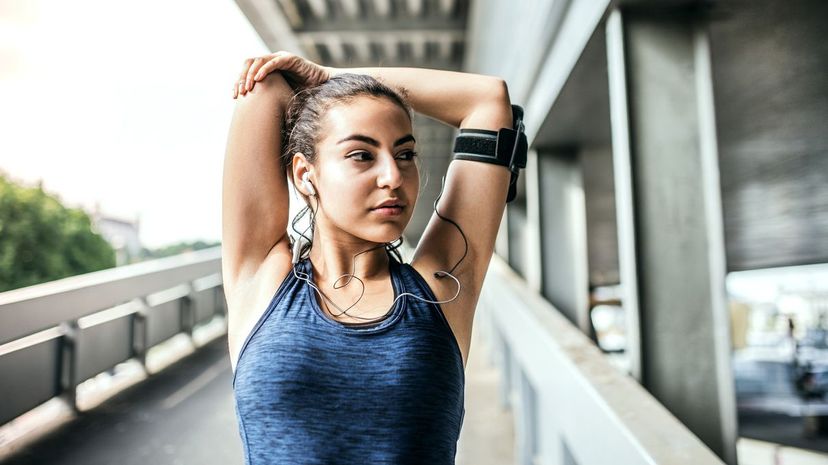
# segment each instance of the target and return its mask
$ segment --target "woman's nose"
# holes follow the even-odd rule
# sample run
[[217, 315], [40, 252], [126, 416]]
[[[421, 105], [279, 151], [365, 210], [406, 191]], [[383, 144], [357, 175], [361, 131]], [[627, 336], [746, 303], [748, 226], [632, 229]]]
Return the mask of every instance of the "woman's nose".
[[387, 157], [383, 157], [383, 161], [380, 165], [380, 173], [378, 176], [378, 183], [379, 187], [388, 187], [392, 189], [395, 189], [399, 187], [402, 181], [402, 175], [396, 160], [392, 155]]

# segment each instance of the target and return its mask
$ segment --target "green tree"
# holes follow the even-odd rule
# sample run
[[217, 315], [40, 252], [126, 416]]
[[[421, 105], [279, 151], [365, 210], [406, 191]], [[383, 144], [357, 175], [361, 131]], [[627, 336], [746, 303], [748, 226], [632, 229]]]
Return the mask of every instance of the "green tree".
[[0, 172], [0, 292], [112, 267], [116, 265], [115, 252], [102, 236], [93, 231], [90, 218], [82, 209], [65, 208], [56, 197], [44, 192], [41, 185], [33, 188], [17, 185]]

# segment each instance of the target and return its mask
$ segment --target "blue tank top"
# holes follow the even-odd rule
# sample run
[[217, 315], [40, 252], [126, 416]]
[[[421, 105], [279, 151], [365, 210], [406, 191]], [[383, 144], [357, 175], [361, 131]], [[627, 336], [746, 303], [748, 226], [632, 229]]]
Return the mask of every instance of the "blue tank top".
[[[401, 297], [381, 322], [341, 323], [322, 311], [316, 298], [316, 291], [291, 271], [279, 287], [267, 308], [242, 346], [233, 379], [235, 410], [247, 465], [284, 464], [454, 464], [457, 444], [464, 417], [465, 374], [460, 349], [440, 306], [408, 296]], [[438, 300], [420, 274], [408, 264], [400, 263], [389, 253], [389, 265], [395, 298], [405, 291], [433, 301]], [[314, 278], [309, 259], [303, 259], [293, 266]]]

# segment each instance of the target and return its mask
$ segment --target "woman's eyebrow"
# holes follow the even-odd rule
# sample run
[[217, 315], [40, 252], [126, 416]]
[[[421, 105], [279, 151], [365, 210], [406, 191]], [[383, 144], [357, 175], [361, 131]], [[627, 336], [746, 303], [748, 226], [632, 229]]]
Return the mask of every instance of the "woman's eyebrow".
[[[337, 144], [353, 140], [361, 141], [374, 146], [379, 147], [380, 143], [376, 140], [368, 136], [360, 134], [352, 134], [338, 141]], [[407, 142], [411, 141], [416, 143], [416, 140], [412, 134], [408, 134], [394, 142], [394, 147], [401, 145]]]

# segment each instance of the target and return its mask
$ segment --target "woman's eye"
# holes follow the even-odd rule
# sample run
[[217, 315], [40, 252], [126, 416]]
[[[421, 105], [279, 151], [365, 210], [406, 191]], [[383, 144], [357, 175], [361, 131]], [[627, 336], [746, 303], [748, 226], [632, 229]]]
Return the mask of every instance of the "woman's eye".
[[[356, 161], [370, 161], [372, 158], [371, 154], [367, 152], [355, 152], [357, 153], [350, 154], [347, 158], [355, 158]], [[412, 160], [419, 154], [414, 151], [405, 151], [397, 158], [401, 158], [407, 161]]]
[[[371, 153], [365, 152], [357, 152], [348, 156], [348, 158], [356, 158], [356, 161], [366, 161], [370, 160], [370, 154]], [[369, 158], [365, 159], [366, 158], [359, 158], [363, 155], [367, 155]]]

